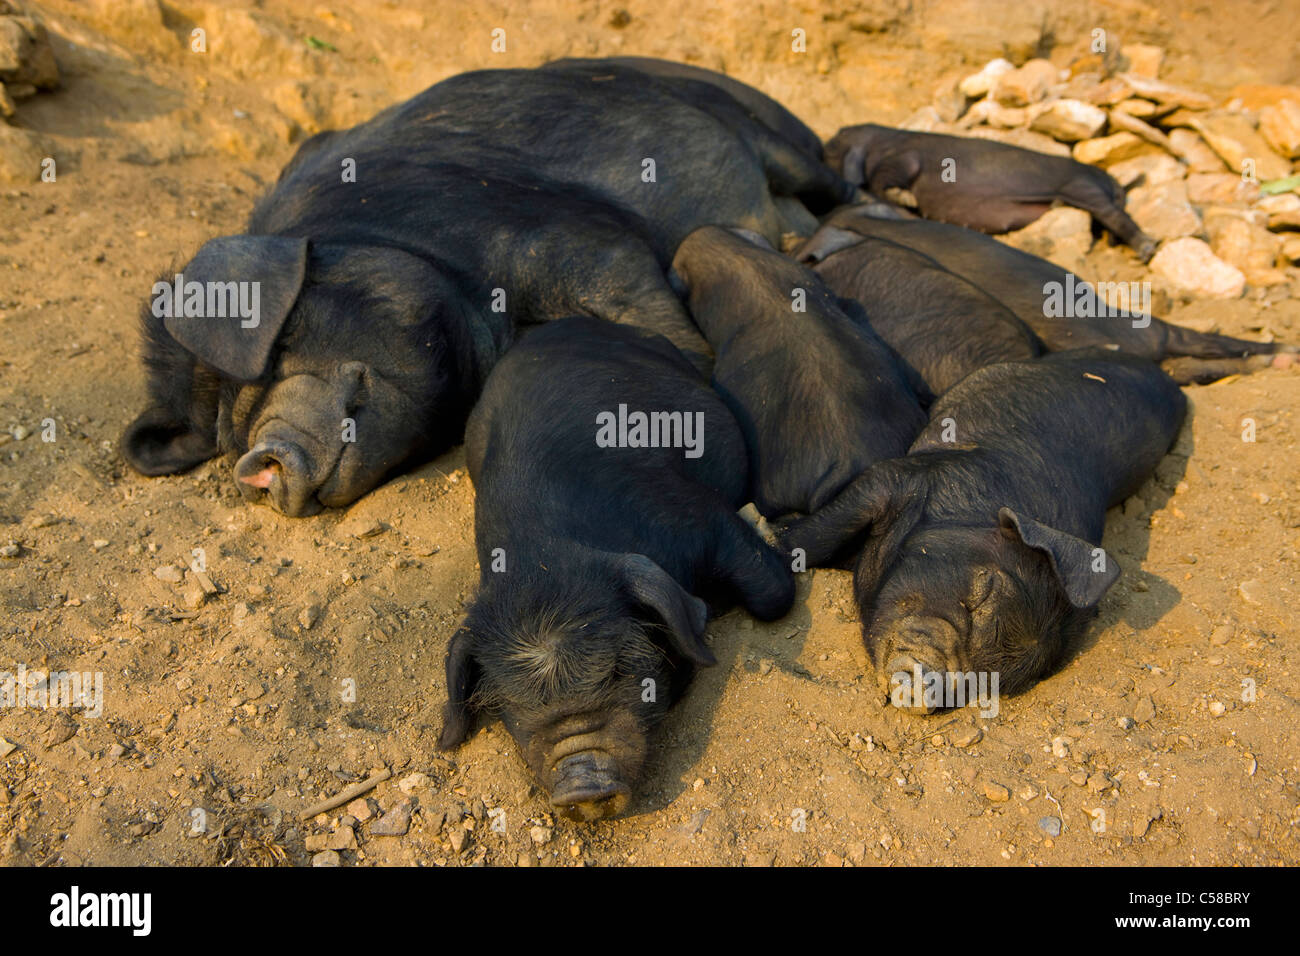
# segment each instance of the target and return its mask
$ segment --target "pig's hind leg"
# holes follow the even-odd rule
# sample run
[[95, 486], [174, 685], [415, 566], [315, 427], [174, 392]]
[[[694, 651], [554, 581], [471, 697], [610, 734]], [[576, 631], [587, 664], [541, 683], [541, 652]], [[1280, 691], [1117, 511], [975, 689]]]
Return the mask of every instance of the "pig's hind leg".
[[1160, 363], [1163, 370], [1179, 385], [1205, 385], [1233, 375], [1247, 374], [1273, 366], [1288, 367], [1293, 357], [1289, 355], [1252, 355], [1247, 357], [1206, 359], [1185, 356], [1166, 359]]
[[1168, 328], [1164, 350], [1165, 356], [1174, 357], [1185, 356], [1204, 359], [1236, 358], [1252, 355], [1272, 355], [1278, 353], [1296, 353], [1298, 347], [1275, 342], [1261, 342], [1237, 338], [1214, 333], [1201, 332], [1171, 323], [1162, 323]]
[[719, 518], [715, 533], [715, 549], [711, 572], [713, 577], [734, 593], [744, 607], [759, 620], [774, 620], [785, 615], [793, 604], [795, 593], [793, 574], [785, 559], [763, 541], [755, 527], [738, 513], [724, 512]]
[[1156, 251], [1156, 242], [1142, 231], [1138, 225], [1127, 213], [1118, 199], [1109, 195], [1094, 182], [1069, 183], [1061, 192], [1061, 197], [1064, 202], [1088, 212], [1104, 227], [1122, 242], [1134, 250], [1143, 262], [1149, 261]]

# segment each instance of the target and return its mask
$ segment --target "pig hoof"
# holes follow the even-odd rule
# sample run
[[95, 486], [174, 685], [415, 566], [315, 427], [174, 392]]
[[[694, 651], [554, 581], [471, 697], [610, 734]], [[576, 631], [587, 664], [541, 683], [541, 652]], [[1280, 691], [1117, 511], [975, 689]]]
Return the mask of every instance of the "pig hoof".
[[1156, 241], [1148, 237], [1143, 237], [1133, 247], [1140, 260], [1144, 263], [1149, 262], [1153, 257], [1157, 249], [1157, 245]]

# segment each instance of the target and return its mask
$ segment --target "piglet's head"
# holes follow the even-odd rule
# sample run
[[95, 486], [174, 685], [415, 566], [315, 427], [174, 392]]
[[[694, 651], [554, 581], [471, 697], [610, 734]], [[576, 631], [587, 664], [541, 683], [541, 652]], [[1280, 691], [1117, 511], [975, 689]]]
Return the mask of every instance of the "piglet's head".
[[318, 244], [288, 237], [236, 236], [211, 240], [172, 281], [160, 280], [144, 315], [145, 357], [152, 402], [124, 433], [122, 451], [135, 470], [152, 475], [183, 471], [223, 450], [237, 457], [234, 478], [242, 496], [296, 516], [350, 503], [423, 448], [445, 447], [458, 439], [467, 399], [451, 382], [472, 382], [477, 371], [463, 360], [475, 351], [467, 336], [469, 322], [450, 283], [424, 261], [395, 249]]
[[1112, 559], [1094, 545], [1003, 508], [996, 527], [937, 526], [915, 531], [904, 540], [864, 607], [864, 637], [882, 691], [894, 705], [915, 713], [927, 713], [973, 702], [975, 687], [992, 688], [994, 693], [1016, 693], [1050, 672], [1119, 572]]
[[498, 575], [490, 573], [465, 622], [450, 643], [447, 659], [448, 697], [439, 747], [449, 750], [467, 737], [477, 711], [500, 717], [516, 741], [529, 768], [561, 815], [581, 822], [610, 817], [626, 811], [645, 766], [653, 729], [699, 666], [716, 662], [703, 640], [707, 613], [704, 603], [684, 590], [661, 568], [642, 555], [590, 551], [569, 544], [569, 554]]
[[862, 613], [864, 641], [882, 692], [894, 705], [918, 714], [972, 702], [976, 685], [1007, 695], [1027, 687], [1051, 671], [1120, 572], [1112, 557], [1090, 543], [1005, 507], [990, 524], [951, 524], [926, 517], [926, 484], [914, 463], [885, 463], [868, 471], [821, 511], [782, 530], [783, 546], [806, 548], [810, 561], [819, 561], [847, 541], [862, 543], [854, 584]]

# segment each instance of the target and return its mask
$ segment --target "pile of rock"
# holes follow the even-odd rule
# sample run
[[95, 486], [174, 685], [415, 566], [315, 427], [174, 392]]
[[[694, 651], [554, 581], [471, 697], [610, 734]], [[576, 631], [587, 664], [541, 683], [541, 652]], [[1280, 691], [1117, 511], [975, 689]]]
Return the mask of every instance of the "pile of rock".
[[0, 0], [0, 182], [30, 181], [38, 177], [42, 159], [46, 153], [39, 139], [26, 131], [10, 126], [7, 121], [15, 112], [15, 102], [45, 90], [57, 88], [60, 82], [59, 70], [45, 29], [38, 21], [26, 15], [7, 0]]
[[[906, 128], [988, 138], [1101, 166], [1129, 190], [1127, 209], [1144, 231], [1162, 244], [1150, 264], [1154, 277], [1176, 292], [1219, 297], [1240, 297], [1246, 286], [1269, 287], [1287, 282], [1286, 265], [1300, 262], [1300, 184], [1295, 161], [1300, 157], [1300, 87], [1255, 85], [1236, 87], [1221, 105], [1206, 94], [1160, 80], [1163, 51], [1157, 47], [1134, 44], [1109, 61], [1100, 55], [1083, 56], [1065, 70], [1044, 59], [1030, 59], [1019, 67], [997, 58], [975, 73], [941, 87], [933, 104], [921, 109], [903, 124]], [[1008, 240], [1075, 269], [1091, 243], [1087, 214], [1062, 207]]]
[[57, 88], [60, 81], [59, 72], [45, 28], [36, 20], [23, 14], [7, 0], [0, 0], [0, 116], [7, 119], [15, 114], [15, 101], [33, 95], [38, 91]]

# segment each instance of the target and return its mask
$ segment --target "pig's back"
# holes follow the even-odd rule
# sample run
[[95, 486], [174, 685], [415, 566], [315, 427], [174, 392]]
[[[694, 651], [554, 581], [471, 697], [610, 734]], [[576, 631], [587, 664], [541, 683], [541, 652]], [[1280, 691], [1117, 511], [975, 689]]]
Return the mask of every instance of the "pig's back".
[[[969, 504], [970, 495], [996, 499], [998, 506], [1020, 508], [1055, 527], [1098, 540], [1106, 508], [1132, 494], [1144, 482], [1173, 443], [1185, 413], [1186, 401], [1178, 387], [1153, 362], [1096, 350], [1076, 350], [1026, 362], [1002, 363], [975, 372], [932, 406], [930, 424], [913, 445], [908, 455], [944, 454], [953, 463], [933, 486], [932, 508], [959, 512]], [[946, 498], [948, 488], [962, 489]]]

